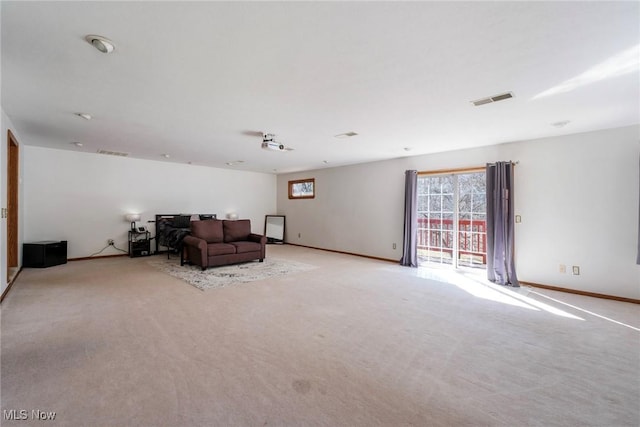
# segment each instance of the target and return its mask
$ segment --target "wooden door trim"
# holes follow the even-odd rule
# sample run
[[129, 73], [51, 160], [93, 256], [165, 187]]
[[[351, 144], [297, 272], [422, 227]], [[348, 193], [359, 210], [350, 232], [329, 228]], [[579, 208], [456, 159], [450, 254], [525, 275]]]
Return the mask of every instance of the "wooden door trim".
[[7, 236], [6, 240], [7, 246], [7, 281], [9, 277], [10, 268], [18, 267], [18, 231], [19, 195], [19, 144], [12, 132], [8, 129], [7, 140]]

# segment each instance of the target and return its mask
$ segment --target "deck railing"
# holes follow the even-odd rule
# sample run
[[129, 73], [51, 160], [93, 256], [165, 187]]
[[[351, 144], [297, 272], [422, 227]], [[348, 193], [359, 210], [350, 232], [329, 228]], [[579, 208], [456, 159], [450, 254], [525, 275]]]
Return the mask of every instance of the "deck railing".
[[[418, 218], [418, 249], [447, 253], [453, 257], [453, 249], [454, 241], [453, 237], [454, 229], [454, 220], [450, 219]], [[459, 255], [476, 255], [482, 257], [482, 263], [486, 265], [486, 221], [482, 220], [474, 220], [460, 219], [458, 222], [458, 233]]]

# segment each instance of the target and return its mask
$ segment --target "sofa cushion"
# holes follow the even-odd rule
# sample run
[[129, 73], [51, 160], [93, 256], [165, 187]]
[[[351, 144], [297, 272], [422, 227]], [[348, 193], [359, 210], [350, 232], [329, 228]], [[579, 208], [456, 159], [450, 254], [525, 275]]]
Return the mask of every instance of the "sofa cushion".
[[232, 254], [236, 253], [236, 247], [230, 244], [220, 243], [213, 243], [207, 245], [207, 255], [210, 256]]
[[244, 220], [223, 220], [224, 238], [224, 242], [228, 242], [243, 241], [248, 240], [248, 237], [251, 232], [251, 227], [250, 220], [246, 219]]
[[245, 253], [250, 252], [261, 251], [262, 247], [261, 244], [255, 242], [245, 241], [240, 241], [236, 242], [232, 242], [229, 244], [233, 245], [236, 249], [236, 253]]
[[191, 224], [191, 234], [194, 236], [204, 240], [208, 243], [223, 243], [223, 228], [221, 220], [207, 220], [205, 221], [193, 221]]

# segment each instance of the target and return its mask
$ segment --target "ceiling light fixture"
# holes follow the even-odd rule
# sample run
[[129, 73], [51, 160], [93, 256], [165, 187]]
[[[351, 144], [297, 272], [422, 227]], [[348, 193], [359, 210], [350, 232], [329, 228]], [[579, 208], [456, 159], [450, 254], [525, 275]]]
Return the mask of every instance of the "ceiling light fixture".
[[330, 162], [327, 160], [323, 160], [324, 165], [325, 164], [328, 164]]
[[78, 147], [83, 147], [83, 143], [79, 142], [73, 142], [71, 143]]
[[242, 160], [235, 160], [237, 161], [227, 162], [226, 161], [226, 165], [231, 166], [233, 166], [237, 164], [241, 164], [245, 162]]
[[168, 154], [161, 154], [162, 157], [166, 158], [170, 158], [170, 155]]
[[85, 40], [101, 52], [108, 54], [114, 51], [115, 47], [112, 41], [104, 37], [97, 35], [86, 35]]
[[82, 118], [86, 120], [91, 120], [92, 118], [92, 116], [90, 114], [86, 113], [75, 113], [75, 115]]
[[568, 120], [564, 120], [566, 121], [562, 121], [551, 123], [552, 126], [559, 128], [561, 128], [565, 126], [571, 122]]
[[412, 149], [411, 147], [404, 147], [403, 150], [408, 152], [409, 151], [413, 150]]

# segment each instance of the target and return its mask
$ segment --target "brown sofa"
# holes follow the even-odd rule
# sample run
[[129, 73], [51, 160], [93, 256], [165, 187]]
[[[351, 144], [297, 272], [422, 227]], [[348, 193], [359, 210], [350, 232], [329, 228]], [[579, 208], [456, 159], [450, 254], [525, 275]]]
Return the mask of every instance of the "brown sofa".
[[211, 220], [195, 221], [191, 222], [191, 235], [185, 237], [183, 241], [184, 253], [188, 262], [200, 266], [204, 270], [209, 267], [245, 262], [257, 259], [262, 262], [265, 256], [266, 237], [251, 232], [250, 220], [221, 220], [213, 219]]

